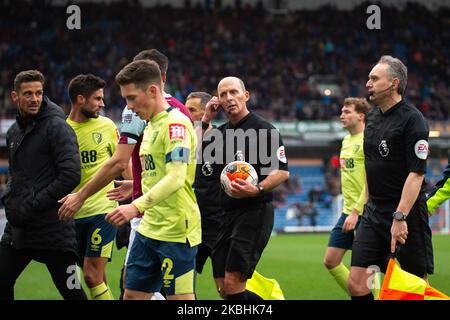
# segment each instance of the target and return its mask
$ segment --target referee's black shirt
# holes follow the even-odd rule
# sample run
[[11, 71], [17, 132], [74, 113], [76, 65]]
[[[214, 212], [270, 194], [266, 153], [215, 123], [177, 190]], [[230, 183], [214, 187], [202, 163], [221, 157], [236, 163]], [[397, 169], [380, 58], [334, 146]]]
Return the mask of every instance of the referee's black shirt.
[[[428, 153], [428, 143], [429, 127], [421, 112], [414, 107], [409, 105], [402, 100], [384, 113], [377, 107], [369, 113], [366, 123], [364, 134], [364, 143], [365, 165], [369, 195], [373, 201], [387, 201], [400, 199], [405, 180], [410, 172], [426, 172], [426, 160]], [[424, 192], [424, 182], [420, 191]]]
[[[285, 148], [281, 136], [274, 126], [257, 114], [251, 112], [235, 125], [228, 122], [218, 127], [221, 132], [224, 139], [224, 163], [222, 169], [226, 164], [226, 154], [232, 152], [235, 157], [241, 151], [245, 161], [253, 165], [258, 175], [259, 182], [263, 181], [267, 176], [260, 170], [273, 166], [280, 170], [288, 171], [288, 162], [285, 153]], [[230, 197], [221, 189], [220, 204], [226, 210], [237, 209], [256, 205], [262, 202], [269, 202], [273, 200], [272, 192], [267, 192], [260, 196], [241, 199], [237, 199]], [[227, 130], [237, 133], [240, 128], [245, 134], [249, 134], [253, 138], [245, 138], [245, 144], [242, 145], [234, 138], [234, 147], [227, 145], [231, 141], [226, 141]], [[260, 150], [261, 145], [265, 145], [265, 150]], [[263, 131], [267, 133], [267, 136], [262, 135]], [[256, 132], [256, 136], [249, 133]], [[270, 158], [270, 162], [266, 160]], [[233, 161], [238, 159], [234, 158]]]
[[[223, 165], [218, 164], [204, 156], [204, 149], [214, 141], [214, 138], [211, 134], [211, 130], [207, 130], [203, 136], [202, 145], [202, 162], [197, 163], [195, 179], [194, 186], [193, 184], [198, 204], [201, 210], [213, 211], [217, 211], [221, 208], [219, 203], [220, 191], [220, 176]], [[216, 155], [213, 149], [211, 155], [214, 159]], [[213, 126], [212, 130], [214, 130]]]

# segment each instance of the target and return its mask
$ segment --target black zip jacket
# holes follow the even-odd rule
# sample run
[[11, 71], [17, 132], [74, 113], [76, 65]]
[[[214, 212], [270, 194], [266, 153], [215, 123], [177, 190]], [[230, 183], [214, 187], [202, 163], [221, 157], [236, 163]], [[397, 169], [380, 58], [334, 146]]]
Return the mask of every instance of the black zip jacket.
[[77, 250], [74, 221], [60, 221], [57, 214], [59, 206], [58, 200], [69, 193], [79, 184], [81, 177], [79, 154], [76, 136], [73, 130], [65, 121], [66, 116], [61, 108], [52, 102], [48, 98], [44, 97], [38, 114], [33, 117], [24, 118], [17, 116], [16, 121], [8, 130], [6, 139], [9, 156], [9, 173], [7, 189], [2, 199], [5, 209], [7, 223], [1, 242], [11, 244], [17, 249], [29, 248], [68, 251], [76, 254]]

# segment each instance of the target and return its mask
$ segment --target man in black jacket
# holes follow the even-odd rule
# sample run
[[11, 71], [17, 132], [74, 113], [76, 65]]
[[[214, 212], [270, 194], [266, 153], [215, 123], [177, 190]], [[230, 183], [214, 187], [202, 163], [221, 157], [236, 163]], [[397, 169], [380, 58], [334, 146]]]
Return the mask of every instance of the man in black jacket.
[[67, 221], [60, 221], [57, 214], [58, 208], [57, 200], [69, 193], [79, 184], [81, 175], [76, 136], [72, 129], [65, 121], [65, 115], [62, 109], [43, 95], [43, 85], [45, 81], [43, 75], [38, 70], [22, 71], [16, 76], [11, 96], [18, 109], [16, 121], [8, 130], [6, 139], [9, 156], [9, 173], [7, 190], [2, 200], [5, 207], [7, 222], [3, 236], [0, 242], [0, 299], [14, 299], [14, 282], [30, 262], [34, 260], [45, 263], [58, 290], [65, 299], [86, 299], [86, 295], [81, 287], [76, 273], [77, 247], [73, 220]]

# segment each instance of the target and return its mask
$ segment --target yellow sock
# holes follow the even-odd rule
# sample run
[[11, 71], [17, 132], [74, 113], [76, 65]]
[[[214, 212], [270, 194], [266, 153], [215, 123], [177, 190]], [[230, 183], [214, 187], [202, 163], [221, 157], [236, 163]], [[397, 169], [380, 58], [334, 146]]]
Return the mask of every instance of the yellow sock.
[[114, 295], [113, 297], [112, 291], [109, 286], [110, 285], [107, 285], [109, 296], [110, 294], [110, 300], [114, 300]]
[[380, 279], [380, 272], [378, 272], [374, 274], [372, 282], [372, 288], [371, 290], [375, 300], [378, 300], [379, 295], [381, 286]]
[[95, 287], [88, 289], [90, 290], [91, 298], [94, 300], [114, 300], [114, 298], [110, 289], [103, 281], [101, 284]]
[[334, 277], [339, 286], [348, 294], [348, 290], [347, 286], [349, 275], [349, 271], [347, 267], [342, 263], [339, 264], [339, 265], [334, 268], [329, 270], [330, 274]]

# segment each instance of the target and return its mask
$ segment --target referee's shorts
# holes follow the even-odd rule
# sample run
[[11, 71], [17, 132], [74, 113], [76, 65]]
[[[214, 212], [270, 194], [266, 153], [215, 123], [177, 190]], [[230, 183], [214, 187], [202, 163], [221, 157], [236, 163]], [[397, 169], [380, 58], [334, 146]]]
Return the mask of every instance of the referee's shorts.
[[213, 260], [212, 252], [218, 236], [220, 229], [221, 224], [224, 218], [224, 214], [223, 210], [219, 207], [204, 206], [200, 208], [201, 213], [202, 235], [202, 243], [198, 247], [198, 251], [196, 257], [196, 271], [201, 274], [209, 256]]
[[271, 202], [263, 202], [255, 206], [241, 208], [237, 208], [231, 211], [226, 211], [224, 217], [224, 221], [219, 232], [216, 244], [213, 249], [212, 256], [213, 272], [214, 278], [221, 278], [225, 276], [225, 272], [241, 272], [247, 279], [251, 278], [253, 273], [262, 253], [268, 242], [271, 234], [274, 222], [274, 209]]
[[[370, 267], [378, 267], [381, 272], [385, 272], [390, 255], [391, 239], [391, 228], [393, 220], [392, 215], [398, 205], [398, 201], [382, 202], [375, 202], [369, 199], [364, 211], [361, 223], [358, 229], [353, 243], [352, 252], [351, 266], [367, 268]], [[408, 232], [408, 236], [405, 244], [400, 247], [397, 258], [403, 270], [421, 277], [434, 272], [432, 241], [431, 242], [432, 234], [428, 222], [428, 216], [425, 197], [421, 194], [418, 201], [414, 204], [407, 218]]]

